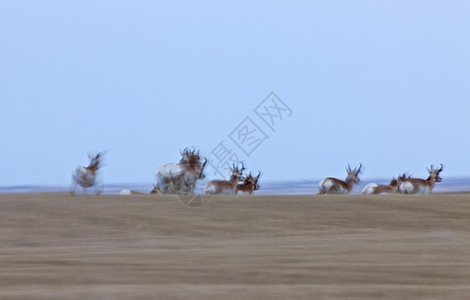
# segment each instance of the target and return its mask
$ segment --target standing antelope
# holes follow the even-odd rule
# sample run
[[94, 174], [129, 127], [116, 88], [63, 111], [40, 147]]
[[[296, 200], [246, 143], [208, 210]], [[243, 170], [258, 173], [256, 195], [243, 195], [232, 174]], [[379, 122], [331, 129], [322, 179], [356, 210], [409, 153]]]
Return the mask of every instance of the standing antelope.
[[96, 194], [99, 194], [99, 190], [96, 189], [95, 180], [96, 176], [96, 172], [100, 167], [100, 163], [104, 153], [102, 152], [93, 156], [89, 154], [90, 163], [87, 167], [79, 166], [74, 169], [72, 173], [72, 185], [71, 194], [74, 195], [77, 184], [83, 187], [85, 192], [87, 187], [95, 186], [95, 190]]
[[359, 168], [354, 168], [352, 171], [349, 165], [346, 169], [348, 174], [345, 181], [330, 177], [325, 178], [319, 182], [319, 194], [348, 194], [351, 190], [354, 184], [359, 183], [359, 179], [358, 176], [361, 172], [362, 164], [360, 164]]
[[389, 184], [390, 185], [382, 185], [374, 183], [367, 184], [362, 191], [363, 194], [387, 194], [398, 193], [399, 181], [398, 179], [393, 178]]
[[244, 180], [242, 173], [245, 168], [242, 162], [242, 168], [240, 169], [233, 164], [233, 168], [231, 170], [232, 174], [229, 180], [213, 180], [208, 183], [205, 189], [206, 193], [211, 194], [234, 194], [236, 186], [239, 181]]
[[238, 193], [244, 194], [248, 193], [251, 196], [254, 190], [259, 190], [260, 186], [258, 185], [258, 181], [261, 174], [260, 170], [259, 172], [257, 176], [255, 177], [252, 176], [251, 173], [247, 176], [242, 184], [237, 184], [236, 188], [235, 189], [235, 194], [240, 194]]
[[426, 194], [431, 193], [434, 186], [435, 182], [441, 182], [442, 179], [439, 177], [439, 173], [443, 170], [443, 165], [440, 163], [440, 167], [436, 169], [433, 168], [433, 165], [431, 165], [431, 169], [427, 169], [429, 176], [426, 180], [418, 178], [408, 178], [403, 181], [399, 186], [399, 192], [406, 194], [415, 194], [417, 193], [422, 194]]

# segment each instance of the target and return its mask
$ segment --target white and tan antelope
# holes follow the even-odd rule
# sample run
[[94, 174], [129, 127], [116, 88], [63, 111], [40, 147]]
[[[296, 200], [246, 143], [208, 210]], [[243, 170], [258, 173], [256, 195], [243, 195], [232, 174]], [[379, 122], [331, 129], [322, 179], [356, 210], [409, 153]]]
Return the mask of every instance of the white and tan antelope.
[[72, 183], [71, 194], [74, 195], [75, 193], [76, 186], [79, 185], [84, 188], [85, 193], [87, 188], [94, 186], [95, 188], [95, 194], [99, 194], [100, 191], [97, 189], [96, 182], [96, 174], [97, 170], [101, 167], [100, 164], [102, 158], [105, 152], [101, 152], [93, 156], [93, 155], [89, 154], [90, 163], [87, 167], [79, 166], [74, 169], [72, 173]]
[[383, 185], [374, 183], [370, 183], [366, 185], [362, 191], [363, 194], [388, 194], [399, 193], [398, 186], [399, 188], [399, 179], [394, 178], [390, 181], [389, 185]]
[[132, 190], [125, 189], [123, 190], [118, 194], [122, 195], [139, 195], [156, 194], [162, 194], [161, 190], [160, 189], [157, 185], [154, 185], [153, 189], [148, 193], [145, 193]]
[[196, 153], [194, 147], [193, 150], [187, 148], [181, 153], [182, 157], [179, 163], [171, 163], [163, 165], [157, 168], [155, 172], [155, 176], [157, 180], [157, 185], [162, 193], [193, 193], [198, 180], [205, 178], [205, 176], [203, 172], [207, 162], [207, 159], [202, 162], [200, 160], [199, 152]]
[[235, 194], [247, 194], [252, 195], [253, 191], [258, 190], [259, 190], [260, 187], [258, 183], [259, 178], [261, 174], [260, 170], [257, 176], [255, 177], [252, 176], [251, 173], [247, 176], [246, 177], [243, 183], [237, 185], [235, 189]]
[[361, 172], [362, 164], [357, 168], [351, 169], [349, 165], [346, 169], [348, 174], [345, 181], [330, 177], [325, 178], [319, 182], [319, 194], [348, 194], [352, 189], [353, 185], [359, 183], [359, 177], [358, 177]]
[[205, 190], [206, 194], [235, 194], [235, 190], [237, 185], [239, 181], [244, 180], [242, 173], [245, 168], [242, 162], [242, 168], [240, 169], [233, 164], [233, 168], [231, 170], [232, 174], [229, 180], [213, 180], [209, 182], [206, 186]]
[[427, 169], [429, 176], [426, 180], [418, 178], [408, 178], [403, 181], [399, 186], [399, 192], [406, 194], [426, 194], [431, 193], [435, 183], [443, 180], [438, 176], [443, 170], [443, 166], [441, 163], [439, 168], [434, 169], [432, 164], [430, 169]]

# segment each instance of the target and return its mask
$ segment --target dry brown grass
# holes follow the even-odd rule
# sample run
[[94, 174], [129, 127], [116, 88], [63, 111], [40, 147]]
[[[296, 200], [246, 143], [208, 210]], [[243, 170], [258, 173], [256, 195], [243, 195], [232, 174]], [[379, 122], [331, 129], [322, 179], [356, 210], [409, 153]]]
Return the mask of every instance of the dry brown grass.
[[362, 196], [287, 196], [213, 197], [206, 206], [198, 209], [189, 209], [181, 205], [176, 197], [144, 195], [122, 196], [71, 196], [63, 194], [0, 195], [0, 299], [312, 299], [470, 299], [470, 194]]

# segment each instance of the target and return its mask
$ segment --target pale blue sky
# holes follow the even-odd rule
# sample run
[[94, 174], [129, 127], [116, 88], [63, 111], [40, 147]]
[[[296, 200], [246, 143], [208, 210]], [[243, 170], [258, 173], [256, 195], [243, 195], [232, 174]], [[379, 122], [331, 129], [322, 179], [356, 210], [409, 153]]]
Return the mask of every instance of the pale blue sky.
[[[193, 144], [206, 156], [222, 141], [246, 161], [250, 169], [263, 171], [263, 179], [317, 179], [327, 176], [345, 177], [344, 165], [363, 163], [365, 167], [363, 178], [391, 177], [407, 170], [418, 176], [426, 176], [425, 167], [443, 162], [446, 168], [441, 177], [470, 175], [470, 143], [468, 139], [470, 103], [470, 1], [140, 1], [37, 1], [1, 0], [0, 5], [0, 115], [1, 159], [0, 186], [31, 184], [69, 184], [73, 167], [87, 163], [87, 151], [108, 150], [103, 176], [106, 183], [152, 182], [155, 166], [179, 160], [178, 150]], [[291, 116], [282, 120], [273, 133], [252, 111], [272, 90], [294, 111]], [[246, 117], [250, 117], [269, 137], [248, 157], [227, 137]]]

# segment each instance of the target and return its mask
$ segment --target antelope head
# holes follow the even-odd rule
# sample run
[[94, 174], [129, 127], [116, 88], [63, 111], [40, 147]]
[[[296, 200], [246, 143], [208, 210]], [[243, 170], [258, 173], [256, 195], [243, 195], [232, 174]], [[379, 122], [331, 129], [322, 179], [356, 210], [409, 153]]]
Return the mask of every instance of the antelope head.
[[348, 174], [346, 180], [347, 181], [353, 181], [354, 183], [358, 183], [360, 182], [359, 177], [358, 177], [361, 172], [362, 167], [362, 163], [358, 168], [351, 169], [350, 165], [348, 163], [348, 168], [347, 166], [346, 170]]
[[247, 185], [248, 184], [253, 184], [254, 188], [254, 190], [258, 190], [259, 188], [258, 181], [261, 174], [260, 170], [257, 176], [255, 178], [251, 173], [251, 171], [245, 178], [243, 184]]
[[399, 179], [393, 178], [392, 179], [389, 184], [389, 186], [394, 187], [398, 187], [399, 183]]
[[255, 177], [253, 177], [254, 186], [254, 190], [259, 190], [260, 188], [259, 184], [258, 183], [259, 178], [261, 174], [260, 170], [259, 172], [258, 170], [258, 175]]
[[98, 170], [101, 166], [101, 160], [105, 153], [106, 152], [100, 152], [95, 155], [90, 154], [88, 154], [90, 161], [90, 162], [87, 168], [88, 169], [92, 171], [94, 171]]
[[406, 173], [402, 173], [404, 174], [398, 177], [398, 182], [399, 184], [406, 181], [407, 180], [411, 178], [411, 176], [410, 175], [406, 176]]
[[199, 151], [196, 152], [195, 148], [192, 145], [191, 147], [187, 147], [181, 152], [180, 150], [181, 159], [179, 163], [184, 164], [186, 168], [194, 172], [198, 172], [199, 168], [201, 167]]
[[233, 168], [231, 170], [232, 174], [231, 175], [230, 180], [236, 180], [234, 179], [238, 178], [237, 182], [246, 179], [243, 176], [243, 171], [245, 170], [245, 166], [244, 165], [242, 161], [242, 167], [240, 170], [238, 167], [237, 168], [233, 162]]
[[441, 182], [442, 180], [442, 178], [438, 176], [440, 172], [443, 171], [443, 167], [442, 163], [441, 163], [439, 168], [434, 169], [433, 166], [434, 165], [431, 165], [431, 169], [427, 168], [427, 170], [429, 174], [429, 179], [434, 178], [436, 182]]
[[204, 169], [206, 165], [207, 161], [207, 160], [206, 158], [202, 164], [201, 163], [199, 176], [198, 178], [200, 179], [204, 179], [205, 178]]
[[180, 151], [181, 158], [180, 163], [185, 163], [190, 159], [191, 155], [191, 150], [189, 150], [189, 147], [185, 147], [183, 151]]

